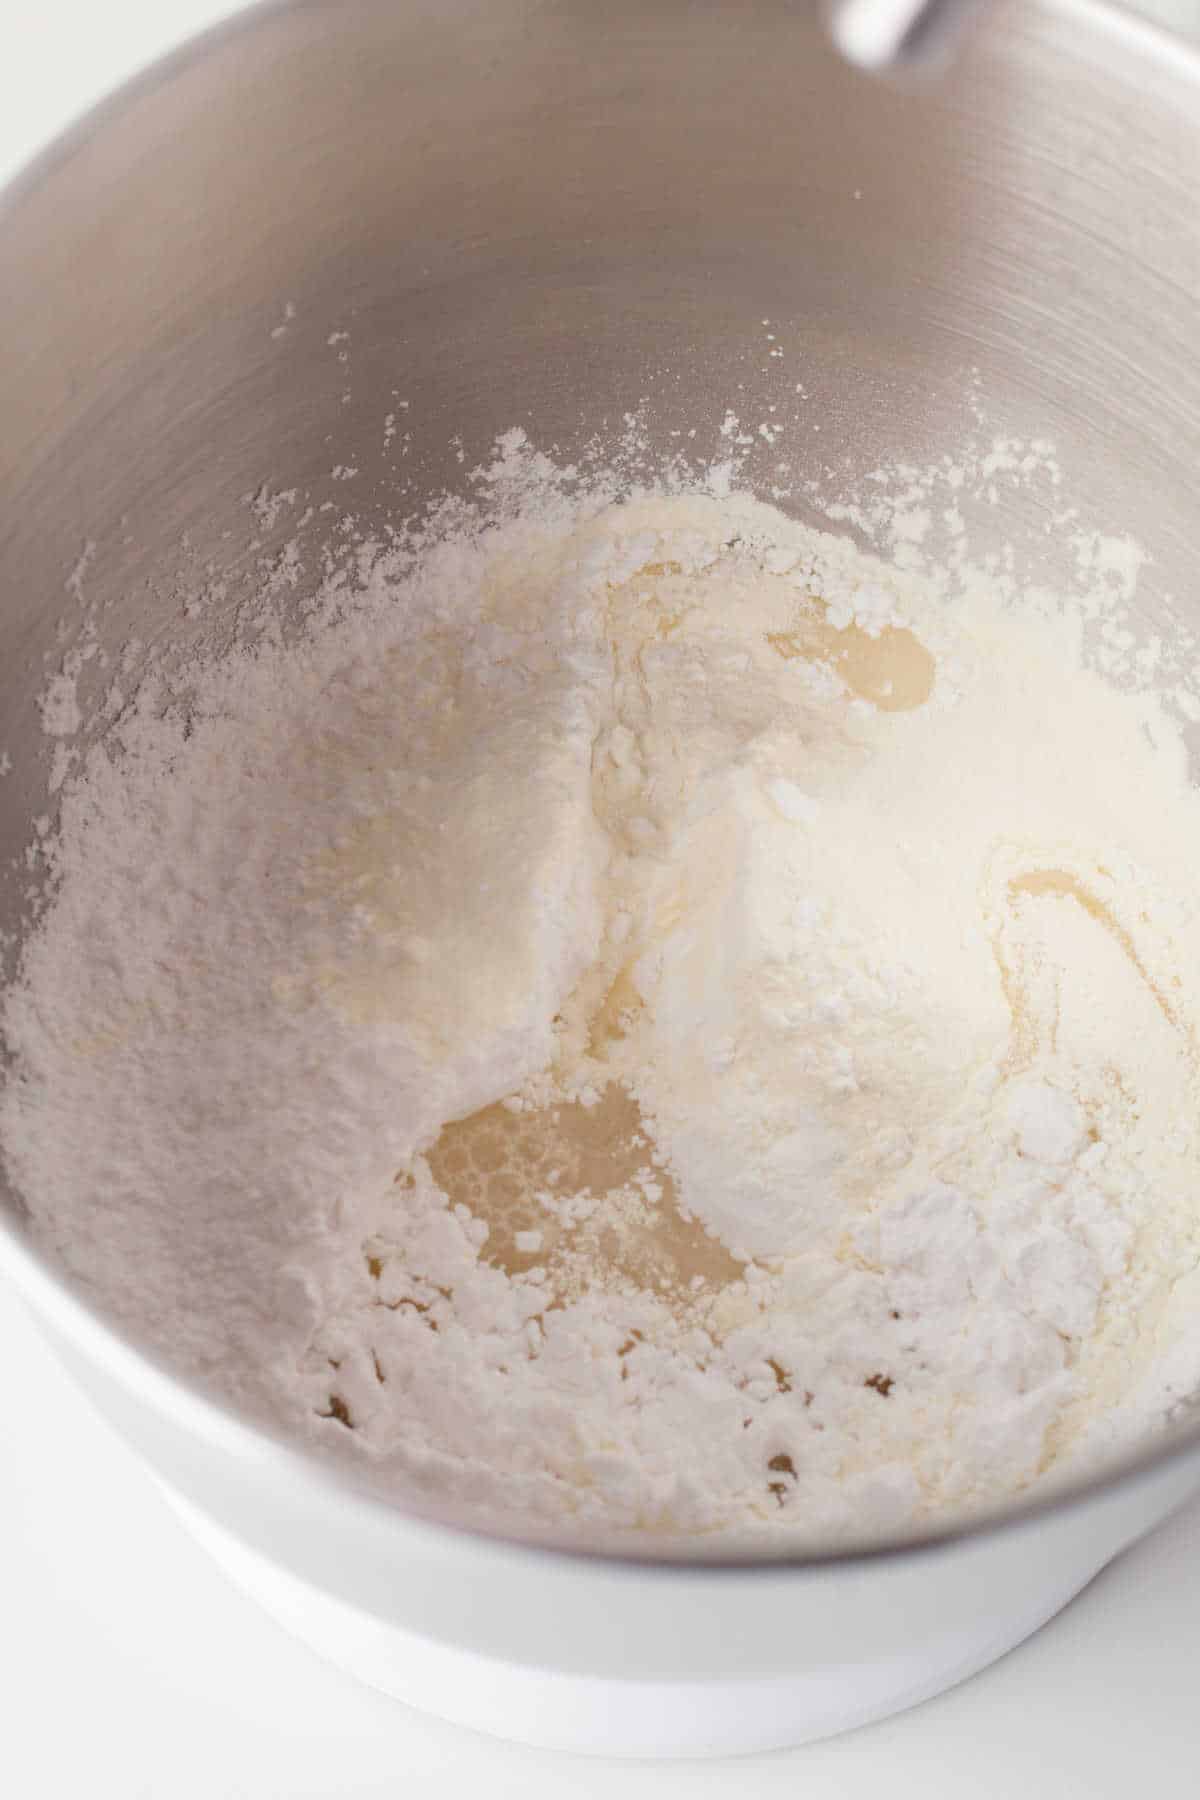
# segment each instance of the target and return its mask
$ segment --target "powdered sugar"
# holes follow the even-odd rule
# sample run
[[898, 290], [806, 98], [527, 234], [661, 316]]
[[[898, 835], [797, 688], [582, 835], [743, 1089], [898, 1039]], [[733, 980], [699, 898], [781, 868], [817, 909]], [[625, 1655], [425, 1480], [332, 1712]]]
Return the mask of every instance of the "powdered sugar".
[[[914, 470], [860, 510], [895, 553], [886, 565], [738, 493], [738, 462], [618, 500], [611, 478], [558, 469], [517, 430], [500, 441], [477, 510], [448, 501], [415, 536], [358, 552], [359, 586], [331, 579], [294, 644], [258, 614], [226, 657], [147, 679], [65, 790], [59, 831], [45, 840], [54, 893], [4, 1007], [17, 1072], [0, 1103], [6, 1159], [43, 1238], [105, 1305], [184, 1368], [402, 1496], [420, 1491], [514, 1516], [643, 1530], [786, 1532], [806, 1540], [890, 1527], [1016, 1492], [1085, 1448], [1140, 1428], [1200, 1371], [1178, 1298], [1200, 1253], [1195, 1207], [1199, 923], [1190, 874], [1200, 815], [1171, 719], [1152, 693], [1120, 693], [1082, 665], [1090, 609], [1021, 598], [1006, 572], [924, 559], [947, 496], [1016, 474], [1058, 485], [1051, 452], [1007, 442], [977, 453], [971, 479]], [[1090, 544], [1111, 625], [1136, 559]], [[46, 725], [67, 720], [65, 689], [50, 688]]]

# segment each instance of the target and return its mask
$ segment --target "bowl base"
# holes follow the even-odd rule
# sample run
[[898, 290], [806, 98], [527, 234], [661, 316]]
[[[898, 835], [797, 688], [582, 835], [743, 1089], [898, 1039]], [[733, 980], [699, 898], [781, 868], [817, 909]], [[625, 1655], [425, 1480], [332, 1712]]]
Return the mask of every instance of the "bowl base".
[[288, 1633], [356, 1679], [406, 1704], [460, 1726], [539, 1748], [618, 1757], [668, 1758], [711, 1757], [793, 1747], [846, 1731], [917, 1705], [976, 1673], [1028, 1637], [1075, 1596], [1104, 1562], [1053, 1591], [1015, 1597], [1010, 1613], [981, 1620], [978, 1631], [915, 1646], [910, 1656], [764, 1678], [679, 1681], [611, 1680], [508, 1662], [444, 1644], [368, 1613], [306, 1583], [231, 1535], [159, 1478], [157, 1482], [176, 1516], [239, 1590], [254, 1600]]

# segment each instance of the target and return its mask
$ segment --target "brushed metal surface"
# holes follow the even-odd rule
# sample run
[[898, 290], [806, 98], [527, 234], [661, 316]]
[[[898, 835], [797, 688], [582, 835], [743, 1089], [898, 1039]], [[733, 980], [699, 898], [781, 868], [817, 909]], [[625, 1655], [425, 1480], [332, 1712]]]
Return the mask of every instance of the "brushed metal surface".
[[[86, 581], [106, 643], [184, 641], [200, 628], [180, 606], [180, 568], [239, 574], [264, 552], [244, 499], [265, 480], [352, 508], [364, 527], [462, 480], [497, 432], [521, 423], [565, 456], [644, 401], [659, 441], [695, 428], [694, 454], [715, 454], [725, 404], [757, 418], [804, 382], [806, 420], [755, 452], [749, 473], [764, 488], [782, 457], [799, 477], [951, 452], [970, 426], [968, 392], [987, 394], [990, 430], [1054, 440], [1083, 511], [1142, 541], [1151, 553], [1140, 602], [1154, 619], [1167, 596], [1194, 593], [1200, 420], [1200, 63], [1153, 31], [1076, 0], [992, 9], [948, 80], [932, 91], [900, 93], [855, 75], [826, 46], [816, 14], [784, 0], [364, 0], [258, 8], [150, 73], [88, 119], [0, 199], [0, 740], [15, 766], [0, 788], [0, 927], [19, 920], [30, 817], [46, 808], [47, 752], [34, 705], [47, 663], [78, 630], [79, 603], [63, 586], [86, 541], [96, 545]], [[381, 420], [401, 394], [414, 443], [398, 474], [382, 448]], [[994, 539], [1030, 529], [1028, 498], [1000, 492]], [[766, 356], [760, 322], [769, 317], [789, 357]], [[348, 365], [326, 343], [334, 326], [352, 333]], [[361, 469], [351, 494], [329, 472], [340, 461]], [[1046, 575], [1062, 566], [1053, 534], [1046, 538]]]

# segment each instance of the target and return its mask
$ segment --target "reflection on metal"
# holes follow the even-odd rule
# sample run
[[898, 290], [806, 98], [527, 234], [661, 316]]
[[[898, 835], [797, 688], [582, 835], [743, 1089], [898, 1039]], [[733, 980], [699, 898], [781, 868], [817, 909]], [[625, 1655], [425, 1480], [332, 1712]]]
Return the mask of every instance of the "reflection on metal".
[[856, 67], [873, 72], [937, 71], [945, 67], [985, 0], [829, 0], [826, 17], [831, 38], [842, 55]]

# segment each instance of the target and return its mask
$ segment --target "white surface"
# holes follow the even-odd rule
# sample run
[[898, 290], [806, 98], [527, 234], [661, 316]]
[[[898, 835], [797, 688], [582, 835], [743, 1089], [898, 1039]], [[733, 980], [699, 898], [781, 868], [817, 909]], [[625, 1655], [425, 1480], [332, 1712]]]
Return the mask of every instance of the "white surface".
[[3, 49], [0, 53], [0, 184], [70, 121], [134, 72], [191, 36], [241, 8], [238, 0], [39, 0], [32, 6], [24, 0], [0, 0]]
[[[1035, 1639], [960, 1689], [898, 1719], [822, 1746], [735, 1763], [662, 1766], [581, 1761], [504, 1746], [422, 1718], [354, 1684], [301, 1649], [230, 1588], [169, 1512], [150, 1480], [68, 1384], [10, 1292], [0, 1292], [0, 1354], [7, 1378], [0, 1504], [0, 1785], [19, 1800], [348, 1800], [421, 1791], [538, 1800], [567, 1793], [582, 1800], [724, 1800], [803, 1796], [803, 1800], [990, 1800], [1194, 1794], [1200, 1734], [1194, 1675], [1200, 1653], [1200, 1503], [1124, 1558]], [[225, 0], [40, 0], [35, 8], [0, 0], [0, 181], [130, 69], [231, 10]], [[1200, 0], [1147, 0], [1146, 10], [1200, 27]]]

